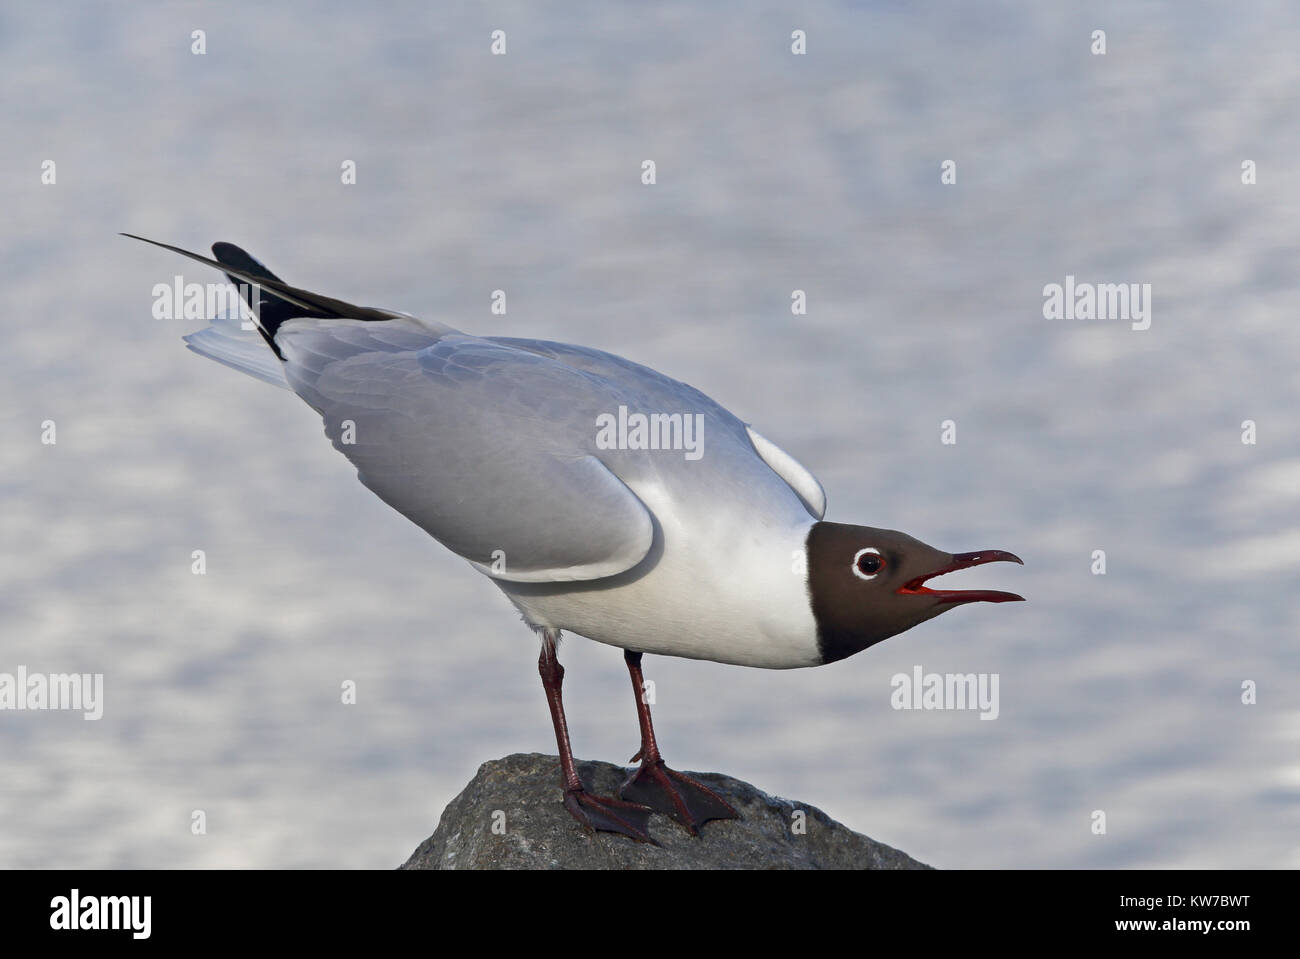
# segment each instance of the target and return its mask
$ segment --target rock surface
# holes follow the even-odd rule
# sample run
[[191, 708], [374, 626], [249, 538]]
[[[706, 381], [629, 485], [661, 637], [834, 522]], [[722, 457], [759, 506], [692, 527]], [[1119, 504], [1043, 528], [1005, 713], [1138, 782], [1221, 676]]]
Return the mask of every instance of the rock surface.
[[[447, 806], [433, 835], [417, 848], [401, 869], [922, 869], [931, 868], [895, 849], [848, 829], [813, 806], [770, 796], [746, 782], [716, 773], [688, 773], [726, 798], [743, 819], [708, 822], [697, 839], [671, 819], [656, 813], [650, 820], [650, 833], [659, 846], [636, 842], [619, 835], [588, 832], [562, 806], [558, 757], [535, 754], [516, 754], [484, 763], [464, 790]], [[615, 795], [629, 770], [609, 763], [578, 762], [583, 784], [599, 795]]]

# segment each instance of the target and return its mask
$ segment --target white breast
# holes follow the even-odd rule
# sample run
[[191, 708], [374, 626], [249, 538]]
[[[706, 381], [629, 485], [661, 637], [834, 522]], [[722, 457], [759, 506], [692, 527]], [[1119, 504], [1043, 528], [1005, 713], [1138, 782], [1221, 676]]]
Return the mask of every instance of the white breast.
[[813, 519], [793, 495], [780, 509], [746, 510], [744, 491], [713, 490], [714, 496], [681, 500], [660, 483], [629, 481], [629, 485], [655, 517], [655, 541], [643, 564], [621, 575], [586, 584], [528, 584], [497, 582], [533, 625], [567, 630], [604, 643], [635, 651], [766, 668], [794, 668], [821, 664], [807, 584], [805, 544]]

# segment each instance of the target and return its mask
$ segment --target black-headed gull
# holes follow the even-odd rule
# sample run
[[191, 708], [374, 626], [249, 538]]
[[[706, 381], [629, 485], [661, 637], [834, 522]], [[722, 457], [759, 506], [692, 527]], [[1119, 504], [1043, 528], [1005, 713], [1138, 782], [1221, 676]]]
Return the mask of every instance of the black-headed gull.
[[[244, 251], [226, 242], [213, 245], [214, 259], [146, 240], [226, 272], [232, 283], [255, 284], [256, 330], [244, 331], [238, 319], [221, 318], [186, 339], [192, 350], [294, 392], [321, 414], [327, 435], [371, 491], [497, 583], [541, 638], [539, 666], [560, 751], [565, 807], [585, 826], [646, 840], [650, 809], [665, 812], [695, 834], [704, 822], [737, 816], [720, 795], [665, 765], [655, 740], [640, 673], [643, 652], [775, 669], [815, 666], [840, 660], [963, 603], [1020, 601], [1012, 592], [930, 589], [925, 581], [945, 573], [995, 561], [1022, 562], [1008, 551], [947, 554], [900, 532], [822, 521], [826, 497], [817, 479], [789, 455], [704, 394], [649, 368], [595, 349], [540, 340], [477, 336], [407, 314], [357, 306], [287, 285]], [[622, 648], [632, 680], [641, 733], [640, 764], [614, 799], [585, 791], [575, 769], [563, 710], [557, 646], [562, 629]]]

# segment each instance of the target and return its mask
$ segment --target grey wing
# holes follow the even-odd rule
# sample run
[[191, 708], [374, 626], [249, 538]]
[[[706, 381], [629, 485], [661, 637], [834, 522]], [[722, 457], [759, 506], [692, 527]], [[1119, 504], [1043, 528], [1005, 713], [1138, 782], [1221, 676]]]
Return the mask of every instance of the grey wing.
[[277, 333], [289, 385], [323, 416], [327, 437], [357, 468], [360, 480], [383, 500], [491, 577], [520, 582], [600, 579], [630, 569], [645, 557], [653, 541], [653, 521], [639, 498], [593, 454], [597, 414], [619, 400], [605, 382], [548, 358], [475, 337], [424, 328], [417, 320], [402, 318], [389, 321], [290, 320]]
[[491, 337], [490, 341], [551, 358], [579, 370], [597, 375], [614, 384], [624, 386], [660, 409], [671, 409], [687, 401], [694, 410], [709, 411], [712, 420], [733, 436], [734, 440], [756, 454], [796, 495], [814, 518], [821, 519], [826, 511], [826, 496], [823, 488], [815, 476], [793, 457], [703, 393], [688, 385], [654, 370], [613, 354], [576, 345], [534, 339]]
[[524, 338], [486, 337], [487, 341], [555, 360], [571, 368], [624, 388], [642, 404], [652, 408], [665, 410], [686, 408], [705, 413], [713, 423], [742, 443], [746, 442], [745, 423], [710, 397], [686, 383], [674, 379], [656, 370], [607, 352], [572, 344]]

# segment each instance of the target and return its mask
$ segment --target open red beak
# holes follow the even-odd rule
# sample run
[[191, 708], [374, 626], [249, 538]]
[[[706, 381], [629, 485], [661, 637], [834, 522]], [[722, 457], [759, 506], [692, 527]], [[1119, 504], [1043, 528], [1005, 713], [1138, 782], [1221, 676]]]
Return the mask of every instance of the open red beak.
[[901, 595], [931, 595], [941, 602], [960, 603], [983, 601], [997, 603], [1015, 601], [1025, 601], [1023, 597], [1014, 593], [992, 590], [939, 590], [927, 588], [924, 584], [927, 580], [955, 571], [993, 562], [1006, 561], [1023, 565], [1023, 561], [1012, 553], [1000, 550], [983, 550], [974, 552], [951, 555], [951, 563], [941, 568], [910, 580], [896, 591]]

